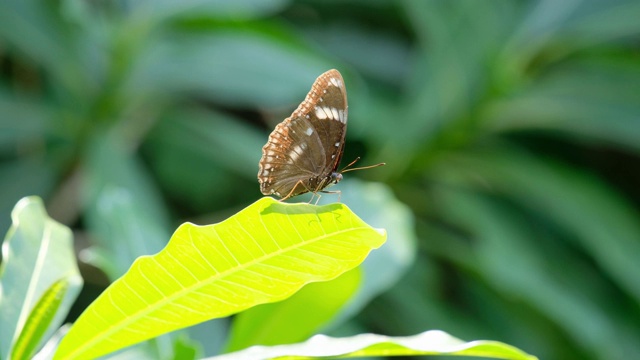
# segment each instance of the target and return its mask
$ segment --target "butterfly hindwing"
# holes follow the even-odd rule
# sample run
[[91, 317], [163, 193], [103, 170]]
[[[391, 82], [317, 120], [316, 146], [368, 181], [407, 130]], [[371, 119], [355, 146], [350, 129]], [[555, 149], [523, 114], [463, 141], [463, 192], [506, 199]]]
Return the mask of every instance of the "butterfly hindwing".
[[[261, 183], [261, 191], [265, 194], [274, 194], [283, 197], [290, 193], [295, 194], [303, 193], [308, 191], [305, 187], [307, 180], [314, 177], [326, 167], [324, 154], [318, 134], [309, 130], [313, 127], [306, 118], [288, 118], [283, 122], [277, 125], [263, 149], [263, 155], [260, 165], [260, 170], [258, 177]], [[291, 191], [296, 185], [298, 186], [295, 191]]]

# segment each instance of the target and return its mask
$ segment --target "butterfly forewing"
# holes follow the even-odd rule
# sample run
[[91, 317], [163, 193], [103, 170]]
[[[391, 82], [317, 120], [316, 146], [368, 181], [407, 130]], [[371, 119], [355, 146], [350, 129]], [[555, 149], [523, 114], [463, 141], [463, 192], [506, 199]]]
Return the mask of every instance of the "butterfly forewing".
[[[294, 113], [294, 115], [304, 116], [309, 119], [315, 130], [318, 133], [322, 143], [326, 158], [326, 167], [324, 173], [328, 172], [328, 175], [338, 167], [340, 159], [342, 155], [346, 130], [347, 115], [348, 110], [346, 92], [343, 79], [340, 73], [336, 70], [330, 70], [321, 75], [315, 82], [305, 101], [301, 105]], [[297, 114], [301, 109], [303, 113]]]
[[332, 174], [338, 167], [342, 154], [346, 132], [347, 110], [346, 91], [342, 77], [337, 70], [330, 70], [318, 77], [307, 96], [290, 117], [276, 126], [263, 150], [258, 176], [262, 193], [266, 195], [274, 194], [284, 198], [310, 191], [319, 191], [328, 185]]

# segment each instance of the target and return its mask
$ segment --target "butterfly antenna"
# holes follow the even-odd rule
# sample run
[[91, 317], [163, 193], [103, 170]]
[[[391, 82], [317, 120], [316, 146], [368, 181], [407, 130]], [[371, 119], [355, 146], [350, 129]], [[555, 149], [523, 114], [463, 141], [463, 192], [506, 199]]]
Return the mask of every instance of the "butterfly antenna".
[[350, 163], [341, 170], [340, 173], [342, 173], [357, 170], [367, 169], [382, 166], [387, 164], [385, 163], [380, 163], [373, 165], [361, 167], [353, 168], [348, 168], [360, 160], [360, 157], [358, 157]]

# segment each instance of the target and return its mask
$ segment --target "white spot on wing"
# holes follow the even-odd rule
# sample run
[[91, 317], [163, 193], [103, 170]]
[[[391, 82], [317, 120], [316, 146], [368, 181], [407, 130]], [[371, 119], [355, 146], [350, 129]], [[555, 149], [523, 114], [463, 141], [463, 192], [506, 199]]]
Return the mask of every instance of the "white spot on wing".
[[315, 109], [316, 115], [320, 120], [327, 119], [337, 120], [342, 122], [345, 122], [341, 120], [340, 112], [341, 111], [336, 108], [317, 106]]
[[297, 144], [289, 154], [289, 156], [291, 159], [291, 160], [295, 162], [299, 158], [303, 151], [306, 146], [306, 144], [301, 144], [304, 146], [298, 145]]
[[299, 157], [299, 154], [297, 152], [293, 151], [289, 154], [289, 155], [292, 161], [296, 161]]
[[333, 120], [337, 120], [342, 121], [340, 118], [338, 111], [336, 108], [331, 108], [331, 111], [333, 115]]
[[334, 145], [335, 147], [339, 147], [340, 146], [340, 142], [336, 142]]
[[331, 78], [330, 80], [330, 84], [337, 87], [342, 87], [342, 81], [339, 79], [335, 78]]
[[346, 115], [345, 110], [341, 110], [343, 109], [339, 110], [338, 111], [339, 119], [342, 123], [346, 123], [347, 119], [346, 120]]
[[310, 127], [308, 128], [307, 128], [305, 132], [307, 136], [309, 136], [315, 131]]
[[322, 120], [327, 118], [328, 114], [325, 112], [323, 107], [316, 107], [315, 110], [316, 116], [317, 118]]

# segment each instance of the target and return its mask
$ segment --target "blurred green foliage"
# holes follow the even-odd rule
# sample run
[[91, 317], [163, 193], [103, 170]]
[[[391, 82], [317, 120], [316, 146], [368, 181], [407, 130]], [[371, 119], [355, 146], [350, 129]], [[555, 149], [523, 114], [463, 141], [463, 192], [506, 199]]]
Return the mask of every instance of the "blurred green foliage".
[[[335, 332], [370, 331], [391, 335], [406, 335], [439, 328], [464, 339], [486, 338], [507, 342], [546, 359], [625, 359], [640, 355], [640, 26], [640, 2], [633, 0], [523, 0], [287, 1], [161, 1], [7, 0], [0, 2], [0, 228], [7, 230], [11, 207], [24, 195], [42, 195], [53, 217], [74, 227], [82, 261], [97, 265], [111, 280], [122, 274], [138, 255], [158, 252], [178, 223], [188, 219], [202, 223], [220, 221], [259, 197], [257, 163], [269, 131], [303, 99], [315, 77], [331, 67], [342, 71], [349, 91], [350, 117], [345, 159], [365, 156], [363, 163], [388, 162], [386, 167], [353, 175], [386, 184], [412, 211], [419, 245], [414, 265], [397, 284]], [[88, 283], [105, 286], [90, 268], [84, 271]]]

